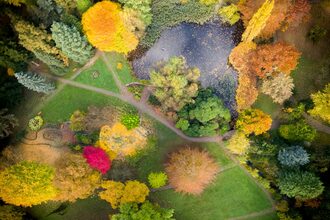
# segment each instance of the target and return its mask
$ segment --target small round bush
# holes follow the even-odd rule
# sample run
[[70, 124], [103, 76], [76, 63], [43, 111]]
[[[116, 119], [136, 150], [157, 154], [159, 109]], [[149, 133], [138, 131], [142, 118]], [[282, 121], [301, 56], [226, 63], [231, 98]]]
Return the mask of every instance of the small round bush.
[[86, 160], [90, 167], [99, 171], [103, 174], [106, 174], [108, 170], [109, 170], [111, 166], [111, 162], [107, 154], [104, 150], [100, 148], [96, 148], [92, 146], [85, 146], [83, 150], [83, 156]]
[[149, 185], [153, 188], [159, 188], [166, 185], [168, 177], [167, 177], [166, 173], [162, 172], [153, 172], [148, 175], [148, 179]]
[[121, 119], [121, 122], [128, 130], [138, 127], [140, 122], [140, 118], [139, 115], [135, 114], [125, 114], [127, 115], [123, 115]]
[[86, 130], [86, 115], [85, 113], [78, 110], [71, 115], [70, 120], [70, 127], [72, 131], [81, 131]]
[[44, 121], [42, 117], [38, 115], [38, 116], [33, 117], [35, 118], [30, 119], [28, 124], [29, 128], [33, 131], [36, 131], [40, 130], [44, 123]]
[[279, 151], [278, 155], [278, 159], [279, 161], [282, 165], [291, 167], [303, 165], [309, 163], [309, 155], [303, 147], [299, 146], [291, 146], [293, 147], [286, 148]]

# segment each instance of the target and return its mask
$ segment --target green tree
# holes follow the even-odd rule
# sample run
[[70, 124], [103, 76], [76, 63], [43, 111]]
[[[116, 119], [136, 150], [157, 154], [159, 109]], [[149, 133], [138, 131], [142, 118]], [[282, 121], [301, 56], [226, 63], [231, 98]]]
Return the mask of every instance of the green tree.
[[[55, 47], [51, 35], [46, 32], [48, 31], [35, 27], [34, 25], [20, 19], [12, 15], [11, 14], [11, 18], [14, 28], [18, 34], [19, 42], [23, 47], [35, 54], [40, 52], [42, 55], [37, 57], [40, 58], [45, 55], [51, 56], [53, 60], [57, 60], [57, 63], [59, 63], [63, 66], [68, 66], [68, 59], [59, 49]], [[49, 65], [46, 61], [45, 63]]]
[[18, 126], [18, 121], [16, 118], [13, 114], [7, 114], [8, 109], [1, 109], [0, 112], [0, 139], [8, 136], [13, 133], [13, 129], [17, 126]]
[[67, 11], [71, 11], [75, 9], [77, 6], [77, 1], [80, 1], [78, 0], [55, 0], [56, 4], [61, 7], [65, 10]]
[[317, 197], [323, 192], [324, 188], [323, 184], [322, 183], [319, 178], [315, 176], [315, 174], [305, 171], [286, 171], [280, 175], [279, 181], [278, 185], [281, 192], [281, 193], [286, 195], [289, 197], [294, 197], [298, 199], [303, 200], [312, 199]]
[[138, 114], [126, 114], [121, 117], [121, 122], [128, 130], [138, 127], [140, 123], [140, 118]]
[[[229, 122], [231, 118], [230, 111], [224, 106], [222, 102], [218, 97], [213, 94], [211, 89], [208, 89], [200, 91], [193, 104], [189, 104], [183, 107], [178, 113], [179, 120], [176, 125], [176, 126], [182, 130], [187, 134], [191, 136], [210, 136], [215, 135], [220, 132], [223, 133], [229, 129]], [[187, 121], [190, 124], [187, 128]]]
[[326, 122], [330, 124], [330, 83], [328, 84], [327, 84], [323, 91], [320, 91], [311, 95], [312, 100], [314, 104], [314, 108], [310, 110], [309, 111], [310, 114], [314, 116], [319, 117], [325, 121]]
[[251, 41], [260, 34], [263, 29], [266, 25], [267, 21], [271, 15], [271, 13], [274, 7], [274, 0], [266, 0], [263, 4], [253, 16], [249, 22], [247, 27], [242, 35], [242, 41]]
[[76, 27], [72, 26], [71, 27], [63, 23], [58, 22], [54, 22], [51, 28], [52, 33], [52, 37], [55, 42], [57, 47], [60, 48], [65, 55], [72, 60], [81, 64], [85, 64], [94, 54], [94, 52], [92, 46], [88, 43], [86, 38], [80, 34]]
[[22, 4], [26, 4], [27, 0], [0, 0], [0, 2], [4, 2], [8, 4], [11, 4], [15, 6], [21, 6]]
[[193, 102], [193, 98], [197, 96], [198, 90], [198, 79], [200, 75], [199, 69], [195, 68], [189, 68], [186, 63], [185, 57], [171, 57], [167, 63], [160, 63], [158, 70], [152, 70], [150, 74], [150, 79], [151, 85], [155, 87], [154, 94], [161, 104], [164, 111], [178, 111], [185, 105]]
[[237, 6], [234, 4], [230, 4], [230, 5], [222, 7], [219, 9], [218, 13], [221, 18], [224, 22], [228, 22], [230, 25], [234, 25], [235, 23], [239, 21], [240, 17], [239, 11]]
[[316, 135], [316, 130], [305, 122], [304, 120], [301, 120], [295, 123], [282, 125], [279, 128], [279, 132], [280, 136], [288, 140], [293, 142], [298, 141], [309, 141], [309, 142], [313, 141]]
[[87, 11], [87, 9], [93, 5], [92, 0], [75, 0], [77, 1], [76, 5], [77, 3], [77, 7], [78, 11], [82, 14], [86, 11]]
[[9, 167], [5, 169], [0, 172], [0, 196], [4, 202], [18, 206], [27, 206], [36, 205], [48, 200], [52, 199], [56, 196], [57, 190], [53, 187], [54, 169], [46, 165], [41, 164], [34, 162], [22, 162], [15, 165]]
[[51, 82], [47, 82], [46, 78], [40, 75], [33, 73], [29, 72], [23, 73], [25, 72], [18, 72], [20, 73], [15, 73], [15, 77], [16, 77], [19, 83], [20, 83], [29, 89], [37, 92], [41, 92], [47, 94], [55, 90], [55, 84]]
[[8, 108], [10, 109], [15, 106], [19, 104], [22, 99], [23, 95], [23, 86], [19, 83], [17, 81], [14, 77], [10, 77], [5, 75], [4, 73], [0, 73], [0, 104], [1, 108]]
[[112, 215], [110, 220], [174, 220], [173, 216], [174, 212], [174, 210], [172, 209], [168, 209], [162, 208], [157, 205], [154, 205], [148, 201], [147, 201], [141, 205], [139, 205], [135, 203], [128, 203], [120, 205], [120, 213]]
[[291, 146], [291, 147], [280, 150], [278, 154], [278, 159], [281, 164], [285, 166], [293, 167], [307, 164], [308, 162], [309, 164], [309, 155], [305, 149], [303, 147], [299, 146]]
[[150, 23], [151, 24], [152, 19], [151, 4], [151, 0], [119, 0], [120, 3], [124, 4], [124, 9], [127, 8], [133, 9], [139, 12], [141, 17], [141, 19], [145, 24], [147, 27]]
[[14, 42], [10, 41], [8, 42], [0, 41], [0, 66], [2, 66], [6, 68], [11, 68], [15, 70], [20, 70], [25, 66], [27, 61], [29, 57], [27, 51], [25, 51], [21, 48], [19, 48], [17, 44]]

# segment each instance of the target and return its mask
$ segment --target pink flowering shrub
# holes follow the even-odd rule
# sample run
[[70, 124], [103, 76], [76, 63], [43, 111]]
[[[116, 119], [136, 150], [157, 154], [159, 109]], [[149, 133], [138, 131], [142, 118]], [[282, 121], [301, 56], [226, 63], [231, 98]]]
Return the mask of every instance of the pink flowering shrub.
[[83, 150], [83, 155], [87, 162], [92, 168], [97, 170], [104, 174], [109, 170], [111, 166], [111, 162], [107, 154], [103, 149], [94, 147], [92, 146], [85, 146]]

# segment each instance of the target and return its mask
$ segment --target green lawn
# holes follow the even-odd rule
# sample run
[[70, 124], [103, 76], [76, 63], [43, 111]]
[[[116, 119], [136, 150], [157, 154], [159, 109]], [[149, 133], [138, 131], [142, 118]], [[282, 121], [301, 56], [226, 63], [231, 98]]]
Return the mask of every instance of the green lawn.
[[308, 99], [311, 93], [314, 93], [324, 88], [326, 84], [330, 81], [330, 76], [328, 72], [329, 71], [323, 63], [319, 60], [315, 61], [302, 56], [297, 67], [292, 73], [292, 76], [294, 80], [295, 89], [294, 90], [294, 96], [297, 100]]
[[121, 108], [133, 108], [127, 104], [116, 98], [107, 96], [101, 94], [78, 88], [69, 86], [65, 86], [62, 90], [58, 92], [55, 96], [44, 105], [41, 109], [42, 114], [45, 120], [50, 123], [61, 122], [65, 121], [69, 119], [71, 114], [76, 110], [86, 110], [88, 106], [94, 105], [95, 106], [101, 106], [112, 105]]
[[[129, 62], [127, 60], [124, 56], [124, 55], [118, 53], [112, 52], [113, 53], [108, 53], [106, 54], [109, 61], [110, 62], [119, 78], [124, 85], [131, 82], [135, 82], [138, 81], [136, 77], [132, 74], [132, 69]], [[122, 64], [122, 68], [117, 68], [117, 64], [120, 63]]]
[[264, 94], [262, 94], [260, 93], [256, 101], [253, 105], [254, 108], [257, 108], [272, 116], [272, 118], [275, 118], [279, 113], [281, 109], [281, 105], [274, 103], [270, 97]]
[[[93, 86], [111, 91], [118, 93], [119, 93], [119, 91], [118, 87], [117, 87], [112, 75], [108, 70], [106, 65], [100, 57], [94, 64], [93, 66], [79, 74], [75, 81], [79, 82]], [[97, 71], [99, 75], [97, 78], [93, 78], [93, 73]]]

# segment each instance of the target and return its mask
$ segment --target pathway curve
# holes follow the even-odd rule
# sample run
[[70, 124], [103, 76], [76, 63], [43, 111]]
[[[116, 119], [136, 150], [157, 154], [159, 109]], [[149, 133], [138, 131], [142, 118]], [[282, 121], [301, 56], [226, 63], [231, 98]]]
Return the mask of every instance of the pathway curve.
[[[113, 77], [121, 93], [120, 94], [112, 92], [107, 90], [84, 84], [74, 81], [70, 79], [66, 79], [54, 76], [54, 78], [63, 83], [71, 86], [91, 91], [108, 96], [117, 98], [134, 106], [142, 113], [144, 113], [152, 117], [159, 122], [174, 132], [179, 136], [184, 139], [191, 142], [197, 142], [201, 143], [210, 142], [222, 143], [223, 140], [230, 138], [234, 131], [230, 131], [222, 136], [206, 137], [190, 137], [186, 135], [180, 130], [175, 127], [174, 123], [170, 122], [164, 117], [155, 112], [143, 99], [137, 101], [133, 96], [121, 82], [108, 59], [108, 58], [104, 52], [99, 52], [107, 66]], [[242, 169], [251, 180], [255, 182], [258, 186], [265, 194], [270, 202], [272, 206], [270, 209], [267, 209], [260, 212], [253, 213], [247, 214], [249, 215], [238, 217], [242, 219], [249, 218], [255, 216], [260, 216], [271, 212], [275, 210], [275, 205], [273, 200], [269, 192], [256, 180], [255, 180], [242, 164], [222, 145], [219, 145], [224, 151], [227, 156], [238, 166]]]
[[313, 127], [317, 130], [325, 133], [330, 134], [330, 127], [323, 124], [306, 113], [303, 113], [303, 117], [306, 119], [307, 123]]
[[273, 208], [269, 208], [271, 209], [266, 209], [259, 212], [255, 212], [247, 214], [247, 215], [231, 218], [227, 219], [230, 220], [242, 220], [255, 219], [259, 219], [256, 217], [260, 217], [265, 215], [270, 214], [275, 211], [274, 210]]

